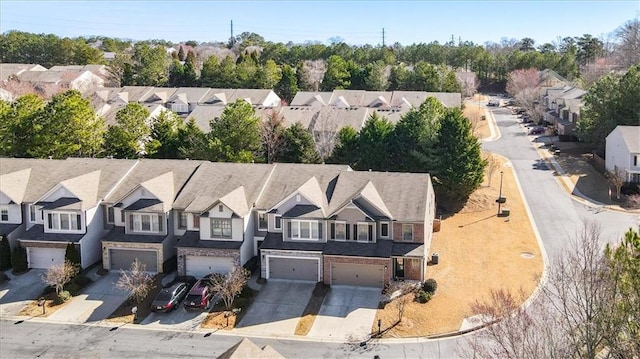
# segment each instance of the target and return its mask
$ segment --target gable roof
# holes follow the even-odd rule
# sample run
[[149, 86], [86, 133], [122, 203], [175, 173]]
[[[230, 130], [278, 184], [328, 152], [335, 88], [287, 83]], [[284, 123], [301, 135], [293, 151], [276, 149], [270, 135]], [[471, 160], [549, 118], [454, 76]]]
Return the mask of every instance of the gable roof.
[[121, 88], [121, 92], [128, 92], [128, 98], [130, 102], [141, 102], [142, 99], [148, 97], [150, 92], [155, 88], [151, 86], [125, 86]]
[[383, 212], [388, 213], [390, 218], [402, 221], [424, 221], [426, 202], [429, 194], [430, 175], [425, 173], [374, 172], [354, 171], [346, 171], [340, 173], [337, 179], [329, 207], [329, 213], [334, 213], [354, 199], [363, 198]]
[[[346, 165], [308, 164], [299, 164], [277, 163], [259, 198], [256, 203], [256, 208], [265, 210], [270, 209], [285, 198], [290, 196], [313, 177], [326, 198], [330, 197], [336, 177], [341, 173], [345, 171], [351, 171], [350, 167]], [[308, 189], [311, 190], [310, 183]]]
[[247, 338], [243, 338], [242, 340], [217, 357], [217, 359], [284, 359], [285, 357], [280, 354], [271, 347], [267, 345], [261, 349]]
[[[174, 208], [184, 210], [188, 212], [204, 213], [220, 200], [239, 215], [243, 216], [258, 198], [263, 186], [267, 181], [275, 165], [264, 164], [218, 163], [204, 162], [199, 167], [174, 202]], [[242, 192], [237, 190], [242, 187]], [[244, 201], [244, 206], [239, 202]]]
[[328, 104], [334, 92], [316, 92], [302, 91], [298, 91], [292, 100], [289, 106], [311, 106], [317, 104], [324, 106]]
[[209, 91], [209, 88], [195, 87], [180, 87], [174, 92], [168, 100], [168, 102], [175, 102], [179, 98], [184, 102], [190, 104], [194, 104], [200, 102]]
[[626, 147], [630, 153], [640, 153], [640, 126], [626, 126], [618, 125], [607, 137], [607, 141], [610, 135], [614, 133], [619, 133], [624, 142]]
[[46, 71], [47, 69], [41, 65], [33, 64], [4, 63], [0, 63], [0, 81], [3, 81], [14, 75], [18, 75], [26, 71]]
[[185, 121], [189, 121], [193, 118], [197, 126], [205, 133], [210, 132], [210, 121], [221, 116], [226, 107], [222, 106], [210, 105], [196, 105], [189, 115], [186, 117]]
[[[202, 162], [203, 161], [181, 160], [168, 160], [140, 159], [123, 179], [114, 191], [105, 198], [106, 203], [114, 204], [120, 202], [127, 197], [141, 185], [153, 193], [159, 199], [171, 206], [177, 194], [184, 186], [187, 181]], [[166, 184], [167, 188], [160, 188]]]
[[17, 204], [21, 204], [27, 189], [27, 186], [31, 172], [31, 168], [26, 168], [17, 171], [5, 174], [0, 174], [0, 192], [4, 193], [10, 200]]

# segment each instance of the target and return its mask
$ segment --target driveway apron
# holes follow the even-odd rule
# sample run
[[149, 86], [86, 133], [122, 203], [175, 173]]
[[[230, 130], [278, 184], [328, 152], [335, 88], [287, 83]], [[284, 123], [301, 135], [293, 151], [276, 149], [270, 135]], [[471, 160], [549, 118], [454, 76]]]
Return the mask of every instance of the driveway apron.
[[282, 335], [293, 335], [297, 324], [312, 294], [316, 283], [292, 281], [270, 280], [261, 290], [239, 324], [234, 331], [244, 334], [253, 333], [257, 334]]
[[83, 290], [83, 292], [75, 297], [63, 307], [49, 316], [50, 319], [66, 322], [81, 323], [99, 321], [105, 319], [111, 314], [127, 299], [128, 295], [125, 291], [117, 289], [115, 286], [121, 274], [115, 273], [109, 273], [100, 278]]
[[320, 338], [329, 338], [349, 341], [366, 339], [370, 334], [380, 299], [381, 290], [377, 288], [345, 286], [332, 286], [325, 298], [321, 308], [307, 337]]
[[17, 315], [23, 307], [33, 300], [38, 298], [46, 286], [41, 278], [45, 271], [41, 269], [31, 269], [26, 273], [16, 276], [7, 271], [7, 274], [11, 280], [0, 287], [0, 317], [5, 318], [9, 316]]

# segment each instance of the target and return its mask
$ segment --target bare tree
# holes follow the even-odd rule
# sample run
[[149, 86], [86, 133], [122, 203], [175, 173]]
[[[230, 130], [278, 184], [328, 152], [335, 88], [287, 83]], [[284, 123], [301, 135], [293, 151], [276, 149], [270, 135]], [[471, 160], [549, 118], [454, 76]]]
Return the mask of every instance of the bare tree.
[[501, 163], [500, 161], [494, 154], [488, 153], [485, 158], [487, 162], [487, 167], [486, 169], [487, 173], [488, 187], [491, 187], [492, 179], [493, 176], [496, 170], [501, 167]]
[[520, 304], [526, 299], [523, 290], [516, 295], [504, 290], [491, 290], [490, 297], [484, 301], [476, 301], [471, 307], [472, 311], [478, 319], [479, 325], [485, 327], [476, 335], [467, 338], [468, 348], [462, 353], [464, 357], [483, 358], [502, 358], [525, 359], [550, 358], [568, 358], [567, 344], [563, 335], [557, 335], [561, 326], [558, 318], [553, 315], [554, 313], [547, 310], [545, 300], [538, 300], [525, 309]]
[[539, 86], [540, 80], [539, 71], [533, 68], [529, 69], [521, 69], [512, 71], [508, 77], [506, 88], [507, 92], [514, 98], [519, 105], [529, 111], [529, 112], [535, 119], [539, 119], [541, 113], [537, 106], [539, 94]]
[[146, 264], [140, 261], [136, 258], [132, 263], [129, 270], [121, 270], [121, 274], [116, 286], [119, 289], [127, 291], [131, 297], [139, 304], [147, 295], [153, 287], [153, 280], [151, 275], [146, 272]]
[[616, 50], [618, 63], [622, 66], [627, 67], [640, 63], [640, 18], [636, 18], [629, 21], [623, 25], [616, 31], [616, 35], [619, 41], [619, 44]]
[[244, 287], [249, 280], [250, 274], [248, 270], [240, 266], [236, 266], [226, 275], [214, 275], [210, 277], [209, 284], [213, 292], [219, 294], [225, 304], [225, 307], [228, 311], [231, 310], [236, 296], [241, 293]]
[[341, 109], [335, 109], [327, 107], [322, 111], [316, 113], [310, 124], [310, 130], [312, 131], [318, 153], [323, 161], [330, 157], [336, 145], [339, 128], [338, 117], [338, 111]]
[[605, 176], [609, 181], [616, 189], [616, 196], [619, 201], [621, 194], [621, 189], [625, 182], [625, 174], [626, 174], [624, 170], [614, 166], [614, 170], [606, 172]]
[[284, 144], [284, 128], [283, 124], [284, 120], [283, 116], [279, 114], [278, 109], [271, 109], [267, 114], [266, 121], [261, 122], [261, 137], [267, 163], [272, 163], [278, 160]]
[[596, 83], [599, 79], [608, 74], [612, 71], [614, 67], [613, 60], [609, 58], [600, 58], [592, 62], [580, 67], [580, 76], [583, 88], [589, 88], [592, 84]]
[[616, 342], [610, 338], [620, 338], [621, 324], [620, 316], [616, 316], [616, 311], [620, 306], [620, 290], [613, 279], [611, 267], [602, 248], [601, 229], [595, 224], [586, 221], [571, 241], [569, 248], [556, 258], [549, 272], [547, 283], [543, 286], [539, 296], [526, 309], [520, 305], [524, 299], [522, 292], [518, 298], [505, 291], [492, 291], [490, 299], [485, 302], [476, 302], [472, 307], [474, 312], [485, 327], [478, 335], [470, 338], [468, 356], [476, 358], [595, 358], [597, 354], [606, 357], [610, 352], [602, 350], [608, 346], [615, 350]]
[[396, 297], [392, 302], [396, 311], [397, 309], [398, 318], [396, 323], [400, 323], [404, 316], [405, 309], [407, 304], [413, 300], [413, 296], [407, 294], [412, 292], [416, 289], [412, 284], [405, 282], [397, 282], [389, 287], [388, 291], [391, 295]]
[[64, 285], [68, 283], [78, 272], [78, 268], [69, 261], [65, 259], [65, 262], [61, 264], [50, 267], [41, 277], [42, 281], [48, 285], [55, 287], [57, 296], [63, 289]]
[[555, 260], [552, 268], [549, 273], [549, 284], [543, 288], [542, 293], [547, 299], [550, 306], [562, 320], [563, 333], [570, 342], [574, 357], [594, 359], [605, 342], [612, 328], [612, 315], [615, 304], [615, 290], [609, 277], [608, 266], [601, 243], [601, 229], [597, 224], [585, 221], [577, 234], [571, 241], [570, 249], [558, 256]]

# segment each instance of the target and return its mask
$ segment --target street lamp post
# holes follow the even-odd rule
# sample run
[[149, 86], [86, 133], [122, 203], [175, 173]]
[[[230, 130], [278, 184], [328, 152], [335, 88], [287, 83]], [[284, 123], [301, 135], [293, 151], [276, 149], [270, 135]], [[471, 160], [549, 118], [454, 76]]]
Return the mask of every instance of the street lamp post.
[[499, 193], [498, 204], [498, 210], [497, 215], [500, 216], [501, 212], [501, 205], [503, 201], [502, 197], [502, 193], [503, 175], [503, 171], [501, 171], [500, 174], [501, 176]]

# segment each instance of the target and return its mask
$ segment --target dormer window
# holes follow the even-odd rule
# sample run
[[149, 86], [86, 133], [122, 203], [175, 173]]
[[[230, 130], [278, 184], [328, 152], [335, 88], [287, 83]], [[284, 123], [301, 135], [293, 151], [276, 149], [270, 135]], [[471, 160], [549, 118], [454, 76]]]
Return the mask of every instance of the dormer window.
[[258, 230], [268, 230], [268, 214], [265, 212], [258, 212]]
[[6, 206], [0, 206], [0, 222], [7, 222], [9, 219], [8, 207]]
[[62, 212], [60, 213], [55, 212], [51, 213], [48, 213], [48, 229], [66, 231], [72, 231], [81, 230], [81, 215], [76, 213]]

